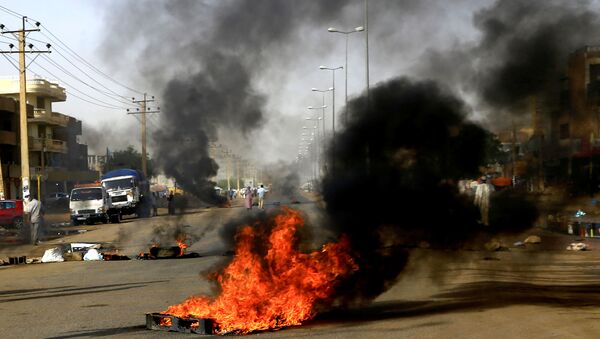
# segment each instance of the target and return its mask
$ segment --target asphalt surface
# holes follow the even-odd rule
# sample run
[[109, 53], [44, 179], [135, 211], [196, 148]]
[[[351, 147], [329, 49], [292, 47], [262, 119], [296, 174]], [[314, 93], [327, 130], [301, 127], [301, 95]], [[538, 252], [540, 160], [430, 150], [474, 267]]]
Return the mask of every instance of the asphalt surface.
[[[262, 338], [298, 337], [323, 338], [544, 338], [552, 337], [595, 338], [600, 329], [600, 299], [599, 295], [600, 251], [568, 252], [556, 247], [546, 248], [535, 244], [524, 248], [512, 248], [503, 252], [467, 251], [437, 251], [426, 249], [414, 249], [408, 267], [391, 288], [372, 303], [351, 309], [325, 311], [301, 326], [276, 331], [253, 334]], [[195, 239], [188, 251], [199, 253], [202, 257], [185, 259], [110, 261], [86, 262], [80, 261], [0, 267], [0, 327], [4, 338], [84, 338], [88, 337], [157, 338], [184, 338], [196, 335], [145, 330], [145, 313], [162, 311], [192, 295], [214, 293], [204, 273], [230, 260], [231, 245], [220, 236], [225, 224], [233, 219], [263, 212], [256, 210], [247, 212], [238, 200], [232, 207], [192, 210], [182, 216], [161, 216], [149, 219], [131, 219], [119, 224], [92, 226], [87, 232], [55, 239], [38, 247], [13, 245], [0, 247], [0, 258], [9, 254], [27, 254], [30, 258], [47, 248], [72, 242], [100, 242], [114, 245], [122, 254], [132, 256], [147, 249], [152, 240], [169, 238], [169, 229], [179, 226]], [[331, 237], [325, 229], [319, 227], [320, 203], [301, 198], [301, 203], [291, 206], [303, 211], [314, 225], [313, 235], [321, 242]], [[273, 201], [287, 202], [275, 196], [267, 201], [267, 210], [280, 208]]]

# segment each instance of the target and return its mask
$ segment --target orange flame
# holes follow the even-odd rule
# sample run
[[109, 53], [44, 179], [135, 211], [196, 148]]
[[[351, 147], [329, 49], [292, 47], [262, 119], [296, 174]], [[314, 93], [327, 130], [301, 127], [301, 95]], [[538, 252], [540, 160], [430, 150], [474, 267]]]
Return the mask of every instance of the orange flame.
[[275, 329], [287, 326], [298, 325], [316, 315], [314, 307], [317, 302], [325, 303], [329, 301], [340, 278], [348, 275], [358, 268], [350, 254], [349, 239], [343, 238], [337, 243], [326, 243], [319, 252], [301, 253], [297, 248], [296, 230], [305, 223], [297, 211], [285, 207], [283, 212], [274, 219], [276, 225], [265, 241], [269, 245], [265, 256], [261, 256], [255, 249], [255, 245], [262, 235], [252, 226], [244, 226], [236, 235], [236, 250], [234, 259], [222, 272], [216, 275], [218, 283], [221, 287], [221, 294], [215, 298], [205, 296], [191, 297], [180, 304], [169, 307], [163, 314], [169, 314], [180, 317], [211, 318], [215, 323], [216, 333], [223, 333], [236, 330], [243, 334], [259, 330]]
[[189, 247], [187, 244], [185, 244], [186, 237], [182, 237], [184, 238], [177, 239], [178, 245], [180, 249], [180, 254], [177, 256], [183, 256], [184, 254], [185, 249]]

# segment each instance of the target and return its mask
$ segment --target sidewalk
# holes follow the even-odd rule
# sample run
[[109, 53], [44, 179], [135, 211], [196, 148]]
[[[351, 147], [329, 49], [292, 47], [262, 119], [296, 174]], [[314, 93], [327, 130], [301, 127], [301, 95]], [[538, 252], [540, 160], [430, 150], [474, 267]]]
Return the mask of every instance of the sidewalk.
[[0, 259], [5, 260], [9, 257], [23, 256], [32, 257], [41, 257], [47, 248], [55, 247], [56, 241], [71, 232], [76, 232], [77, 229], [81, 229], [81, 227], [76, 227], [67, 226], [69, 221], [69, 212], [59, 212], [57, 213], [49, 213], [45, 215], [45, 228], [46, 236], [41, 237], [42, 244], [35, 246], [24, 242], [20, 232], [13, 229], [4, 229], [0, 234]]

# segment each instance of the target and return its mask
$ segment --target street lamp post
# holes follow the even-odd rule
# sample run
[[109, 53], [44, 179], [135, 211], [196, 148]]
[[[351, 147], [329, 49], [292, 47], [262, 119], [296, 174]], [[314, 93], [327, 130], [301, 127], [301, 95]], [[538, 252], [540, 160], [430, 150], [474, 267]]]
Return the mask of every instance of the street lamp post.
[[319, 69], [323, 70], [327, 70], [332, 72], [332, 78], [333, 82], [332, 86], [332, 128], [333, 138], [335, 138], [335, 71], [344, 68], [343, 66], [335, 67], [333, 67], [319, 66]]
[[[314, 106], [308, 106], [307, 108], [310, 110], [321, 109], [322, 111], [322, 116], [318, 119], [321, 120], [322, 120], [322, 136], [324, 139], [325, 135], [324, 116], [325, 108], [327, 108], [327, 105], [323, 104], [322, 106], [312, 107]], [[312, 119], [308, 119], [306, 120], [310, 120]], [[318, 123], [317, 124], [318, 126]]]
[[334, 33], [339, 33], [345, 35], [345, 122], [347, 125], [348, 119], [348, 35], [350, 34], [364, 31], [364, 26], [360, 26], [355, 28], [351, 31], [341, 31], [333, 27], [328, 28], [328, 31]]
[[[320, 169], [319, 160], [319, 145], [318, 128], [317, 124], [312, 128], [316, 130], [316, 135], [315, 132], [311, 132], [309, 141], [314, 141], [314, 147], [315, 151], [314, 153], [316, 169], [316, 173], [315, 178], [319, 176], [319, 167]], [[301, 127], [306, 130], [310, 129], [309, 127], [305, 126]], [[307, 150], [308, 152], [308, 147]]]

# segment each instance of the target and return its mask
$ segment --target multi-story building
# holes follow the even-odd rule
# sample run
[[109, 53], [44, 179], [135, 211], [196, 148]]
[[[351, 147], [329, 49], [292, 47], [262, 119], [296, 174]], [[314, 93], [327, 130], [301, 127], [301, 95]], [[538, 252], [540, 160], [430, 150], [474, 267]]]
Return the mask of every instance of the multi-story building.
[[586, 46], [571, 53], [568, 60], [566, 76], [563, 80], [560, 95], [560, 108], [551, 120], [551, 131], [547, 155], [550, 162], [554, 164], [555, 177], [569, 178], [574, 185], [579, 186], [579, 189], [587, 189], [594, 185], [598, 174], [596, 169], [600, 162], [600, 46]]
[[[53, 111], [53, 103], [66, 101], [66, 90], [57, 84], [38, 78], [27, 80], [27, 103], [32, 106], [32, 113], [28, 115], [29, 158], [32, 187], [35, 192], [38, 178], [48, 192], [68, 190], [74, 183], [98, 180], [98, 173], [87, 169], [87, 145], [79, 144], [77, 139], [82, 132], [82, 126], [81, 121], [67, 115]], [[17, 100], [19, 96], [19, 79], [0, 79], [0, 95]], [[18, 112], [16, 118], [16, 126], [18, 126]], [[9, 147], [6, 152], [10, 152]], [[19, 152], [17, 151], [17, 160]]]
[[[4, 190], [4, 194], [6, 198], [15, 198], [20, 193], [20, 160], [19, 137], [19, 102], [11, 98], [0, 96], [0, 154], [2, 182]], [[27, 115], [33, 117], [33, 106], [27, 104]]]

